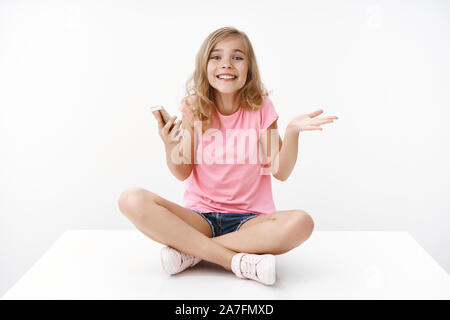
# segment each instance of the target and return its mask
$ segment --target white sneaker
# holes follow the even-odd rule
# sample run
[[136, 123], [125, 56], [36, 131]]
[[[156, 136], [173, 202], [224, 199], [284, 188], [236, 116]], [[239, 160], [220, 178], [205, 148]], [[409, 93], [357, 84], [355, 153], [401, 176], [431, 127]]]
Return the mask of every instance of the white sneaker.
[[173, 248], [166, 246], [161, 249], [161, 262], [164, 269], [170, 275], [179, 273], [180, 272], [199, 263], [202, 259], [195, 257], [185, 253], [179, 251]]
[[267, 285], [271, 285], [275, 283], [276, 274], [275, 271], [275, 256], [271, 254], [267, 254], [261, 255], [255, 254], [239, 253], [234, 255], [232, 259], [232, 269], [233, 273], [240, 278], [252, 279]]

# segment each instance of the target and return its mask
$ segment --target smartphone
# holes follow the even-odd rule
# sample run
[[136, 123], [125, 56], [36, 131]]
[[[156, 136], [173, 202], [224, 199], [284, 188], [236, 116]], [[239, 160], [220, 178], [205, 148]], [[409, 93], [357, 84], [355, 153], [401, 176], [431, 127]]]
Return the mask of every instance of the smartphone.
[[[156, 113], [158, 112], [160, 113], [164, 126], [171, 118], [171, 116], [170, 115], [162, 105], [156, 105], [154, 106], [150, 106], [150, 109], [152, 113], [156, 116]], [[169, 132], [173, 129], [174, 125], [173, 123], [172, 125], [169, 129]]]

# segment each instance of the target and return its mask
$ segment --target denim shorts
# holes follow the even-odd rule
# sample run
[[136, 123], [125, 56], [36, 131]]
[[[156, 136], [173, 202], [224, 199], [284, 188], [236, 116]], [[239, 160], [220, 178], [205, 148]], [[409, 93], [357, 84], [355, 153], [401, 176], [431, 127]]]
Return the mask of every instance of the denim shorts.
[[214, 212], [202, 213], [193, 209], [189, 209], [197, 213], [205, 219], [209, 224], [211, 228], [212, 232], [212, 237], [216, 237], [232, 232], [239, 230], [243, 223], [253, 218], [260, 216], [260, 214], [248, 213], [226, 213]]

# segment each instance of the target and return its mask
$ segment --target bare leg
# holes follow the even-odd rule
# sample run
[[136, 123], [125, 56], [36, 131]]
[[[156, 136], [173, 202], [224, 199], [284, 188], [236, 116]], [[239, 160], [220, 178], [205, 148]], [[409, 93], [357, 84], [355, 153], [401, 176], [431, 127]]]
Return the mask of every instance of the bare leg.
[[312, 218], [306, 212], [299, 210], [286, 210], [254, 218], [244, 223], [238, 231], [229, 233], [212, 239], [216, 243], [233, 251], [258, 254], [282, 254], [296, 247], [308, 239], [312, 233], [314, 225]]
[[237, 252], [232, 251], [217, 243], [200, 231], [207, 223], [203, 218], [190, 210], [179, 206], [178, 209], [182, 208], [191, 221], [199, 222], [195, 227], [191, 225], [162, 205], [166, 204], [162, 198], [142, 188], [130, 188], [122, 193], [119, 199], [119, 208], [131, 221], [136, 227], [148, 237], [158, 242], [169, 246], [183, 252], [200, 258], [220, 265], [227, 270], [231, 270], [231, 264], [232, 258]]

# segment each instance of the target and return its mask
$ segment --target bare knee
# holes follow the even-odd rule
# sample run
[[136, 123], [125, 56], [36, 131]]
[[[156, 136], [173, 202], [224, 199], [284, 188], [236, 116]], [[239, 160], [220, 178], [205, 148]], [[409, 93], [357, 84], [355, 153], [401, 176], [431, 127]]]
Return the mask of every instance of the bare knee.
[[145, 189], [138, 187], [130, 187], [122, 192], [118, 200], [118, 205], [120, 210], [123, 214], [129, 218], [133, 219], [138, 218], [138, 214], [142, 212], [142, 208], [144, 204], [154, 200], [156, 197], [156, 195]]
[[299, 245], [310, 237], [313, 231], [314, 227], [314, 222], [312, 218], [309, 214], [302, 210], [293, 210], [287, 222], [285, 232], [286, 232], [285, 237], [290, 239], [290, 245], [291, 249]]
[[302, 210], [295, 210], [293, 216], [292, 215], [293, 223], [300, 231], [305, 232], [310, 236], [314, 228], [314, 222], [311, 216], [306, 212]]

